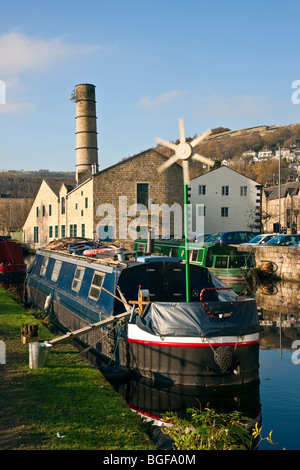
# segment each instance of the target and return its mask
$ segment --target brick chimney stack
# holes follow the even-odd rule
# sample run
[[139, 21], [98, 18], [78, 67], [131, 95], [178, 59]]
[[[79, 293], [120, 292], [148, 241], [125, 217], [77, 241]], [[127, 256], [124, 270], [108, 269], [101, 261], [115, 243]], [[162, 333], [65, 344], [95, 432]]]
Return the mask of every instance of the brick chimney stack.
[[98, 159], [96, 111], [95, 90], [95, 86], [91, 84], [80, 84], [75, 87], [76, 95], [76, 177], [77, 185], [82, 183], [98, 171]]

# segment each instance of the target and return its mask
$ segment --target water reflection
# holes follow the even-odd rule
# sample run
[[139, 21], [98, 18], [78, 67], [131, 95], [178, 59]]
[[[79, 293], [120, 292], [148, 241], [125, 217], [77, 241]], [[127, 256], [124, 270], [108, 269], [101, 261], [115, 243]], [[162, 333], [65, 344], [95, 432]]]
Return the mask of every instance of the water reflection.
[[265, 281], [258, 285], [255, 294], [258, 309], [261, 328], [260, 341], [260, 349], [268, 348], [291, 349], [293, 341], [300, 338], [300, 308], [299, 284], [294, 282], [274, 282], [270, 281]]
[[260, 414], [259, 381], [246, 386], [228, 387], [223, 389], [199, 387], [185, 387], [172, 385], [168, 387], [162, 387], [154, 383], [142, 378], [131, 378], [131, 380], [118, 386], [118, 390], [126, 400], [129, 405], [133, 410], [138, 411], [151, 418], [159, 418], [165, 413], [169, 411], [175, 412], [179, 418], [186, 418], [188, 415], [186, 410], [193, 407], [203, 409], [207, 407], [215, 409], [221, 412], [241, 411], [246, 416], [253, 419], [257, 419]]

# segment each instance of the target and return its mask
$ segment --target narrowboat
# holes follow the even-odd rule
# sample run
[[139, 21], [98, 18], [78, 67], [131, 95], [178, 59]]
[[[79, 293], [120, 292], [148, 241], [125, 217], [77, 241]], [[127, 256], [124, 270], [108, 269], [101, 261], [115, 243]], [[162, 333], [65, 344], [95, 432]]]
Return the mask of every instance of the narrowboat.
[[26, 263], [24, 262], [23, 251], [21, 244], [17, 240], [13, 240], [9, 237], [1, 236], [0, 239], [0, 284], [13, 284], [24, 281], [26, 273]]
[[101, 357], [107, 365], [120, 367], [137, 376], [168, 385], [196, 386], [240, 385], [257, 380], [259, 368], [259, 323], [255, 300], [251, 298], [241, 298], [204, 267], [190, 265], [190, 302], [186, 302], [185, 264], [178, 258], [163, 256], [148, 256], [136, 257], [133, 253], [112, 245], [100, 245], [97, 249], [81, 250], [79, 254], [65, 242], [65, 246], [56, 244], [37, 251], [33, 262], [28, 270], [25, 285], [26, 301], [38, 308], [48, 310], [52, 322], [68, 335], [72, 332], [81, 331], [80, 342]]
[[[207, 268], [210, 272], [214, 274], [220, 279], [230, 285], [236, 283], [245, 282], [251, 275], [255, 267], [255, 256], [250, 252], [238, 251], [237, 247], [232, 245], [224, 245], [209, 243], [201, 243], [191, 242], [188, 244], [189, 256], [189, 263]], [[153, 241], [153, 253], [169, 256], [173, 256], [184, 259], [185, 253], [185, 245], [184, 240], [171, 239], [169, 240], [159, 239]], [[135, 252], [140, 254], [147, 251], [148, 240], [136, 240], [134, 246]]]

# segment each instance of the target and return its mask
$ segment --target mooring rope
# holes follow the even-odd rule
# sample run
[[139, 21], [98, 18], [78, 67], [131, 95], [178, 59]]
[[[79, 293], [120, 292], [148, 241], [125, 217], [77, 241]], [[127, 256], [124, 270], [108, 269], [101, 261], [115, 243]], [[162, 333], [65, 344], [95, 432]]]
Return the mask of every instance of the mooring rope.
[[213, 314], [206, 303], [204, 302], [203, 297], [204, 292], [209, 291], [226, 290], [231, 290], [231, 288], [229, 287], [223, 287], [219, 288], [213, 287], [215, 288], [205, 288], [201, 290], [200, 295], [200, 301], [203, 305], [208, 313], [212, 316], [213, 316]]
[[119, 322], [108, 331], [99, 339], [94, 343], [88, 347], [79, 352], [73, 356], [69, 358], [65, 359], [64, 363], [67, 362], [71, 362], [72, 360], [85, 353], [94, 347], [95, 347], [98, 342], [101, 341], [107, 336], [116, 328], [118, 327], [121, 322], [120, 320]]

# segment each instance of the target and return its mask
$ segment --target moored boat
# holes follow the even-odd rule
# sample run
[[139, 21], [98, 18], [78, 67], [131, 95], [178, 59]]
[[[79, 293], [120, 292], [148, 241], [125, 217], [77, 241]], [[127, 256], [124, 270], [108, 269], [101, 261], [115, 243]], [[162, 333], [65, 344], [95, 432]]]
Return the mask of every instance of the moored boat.
[[[98, 251], [94, 256], [76, 255], [76, 245], [71, 255], [69, 246], [57, 250], [58, 245], [37, 251], [34, 261], [27, 273], [25, 289], [27, 300], [37, 307], [47, 309], [53, 321], [66, 332], [81, 331], [80, 340], [84, 345], [90, 347], [108, 363], [116, 364], [135, 374], [161, 383], [194, 386], [241, 385], [258, 379], [259, 366], [259, 324], [255, 300], [238, 297], [232, 290], [225, 287], [207, 268], [194, 265], [190, 265], [190, 302], [186, 302], [185, 266], [181, 259], [161, 256], [145, 256], [136, 258], [132, 253], [110, 245], [110, 252]], [[102, 244], [98, 248], [103, 250], [108, 247]]]
[[[245, 282], [252, 272], [255, 267], [255, 256], [250, 252], [245, 252], [238, 250], [236, 246], [207, 243], [190, 242], [188, 245], [189, 255], [189, 263], [205, 267], [228, 285], [232, 285], [235, 283]], [[184, 240], [170, 239], [171, 240], [158, 239], [153, 241], [153, 253], [157, 255], [173, 256], [184, 259], [185, 253], [185, 245]], [[135, 252], [141, 254], [147, 252], [148, 240], [136, 240], [134, 246]]]
[[24, 262], [23, 251], [21, 244], [17, 241], [13, 240], [9, 237], [2, 236], [0, 239], [0, 284], [11, 284], [19, 282], [25, 280], [26, 270], [26, 263]]

